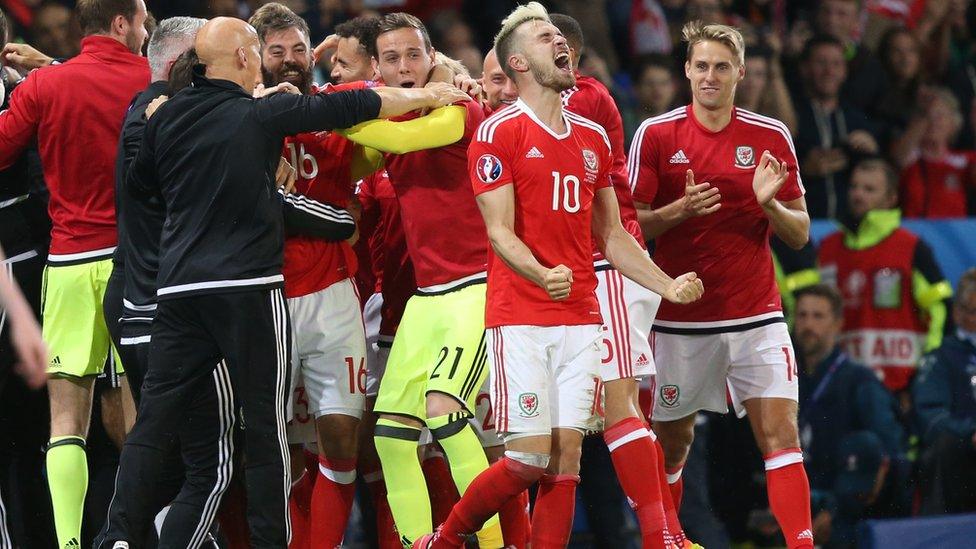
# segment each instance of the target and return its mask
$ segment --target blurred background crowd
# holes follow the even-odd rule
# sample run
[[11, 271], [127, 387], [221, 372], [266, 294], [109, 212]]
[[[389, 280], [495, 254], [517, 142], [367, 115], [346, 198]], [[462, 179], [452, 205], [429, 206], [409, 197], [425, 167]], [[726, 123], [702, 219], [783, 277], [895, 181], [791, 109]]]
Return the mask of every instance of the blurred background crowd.
[[[923, 236], [922, 245], [886, 255], [895, 271], [899, 253], [908, 254], [907, 303], [891, 303], [894, 276], [882, 270], [871, 282], [837, 278], [838, 256], [873, 249], [906, 219], [963, 220], [976, 214], [976, 8], [970, 0], [563, 0], [542, 2], [553, 11], [569, 14], [582, 23], [587, 43], [579, 71], [600, 79], [611, 91], [622, 114], [628, 140], [643, 119], [661, 114], [690, 101], [679, 29], [692, 18], [734, 25], [746, 36], [746, 76], [738, 88], [735, 105], [782, 120], [792, 132], [811, 217], [836, 221], [819, 225], [818, 243], [796, 255], [776, 246], [781, 288], [789, 305], [801, 376], [800, 426], [814, 497], [814, 534], [834, 548], [853, 545], [862, 519], [976, 512], [976, 288], [974, 220], [951, 226], [961, 237], [949, 244], [924, 245], [929, 225], [907, 223]], [[781, 546], [775, 519], [766, 507], [762, 459], [751, 440], [748, 423], [733, 416], [702, 415], [686, 472], [686, 492], [681, 515], [690, 537], [710, 548]], [[436, 49], [464, 63], [476, 78], [499, 22], [518, 3], [511, 0], [280, 0], [308, 20], [314, 44], [328, 35], [337, 24], [362, 14], [405, 10], [425, 20]], [[1, 400], [4, 426], [15, 425], [2, 449], [4, 493], [17, 492], [40, 507], [12, 509], [10, 524], [47, 548], [46, 485], [28, 472], [46, 438], [46, 398], [6, 395]], [[597, 547], [637, 547], [639, 537], [600, 437], [585, 448], [574, 544]], [[11, 21], [11, 37], [58, 59], [79, 53], [81, 35], [69, 0], [0, 0]], [[248, 17], [262, 0], [149, 0], [147, 5], [157, 20], [176, 15]], [[908, 308], [922, 347], [896, 365], [911, 372], [879, 381], [862, 363], [884, 370], [894, 362], [897, 325], [871, 325], [880, 309]], [[89, 452], [92, 468], [87, 523], [99, 528], [117, 459], [112, 442], [103, 436], [102, 452]], [[852, 335], [868, 331], [879, 349], [852, 352]], [[829, 249], [824, 234], [838, 228], [845, 245]], [[330, 59], [325, 55], [316, 71], [316, 82], [328, 81]], [[370, 542], [357, 533], [346, 539]]]

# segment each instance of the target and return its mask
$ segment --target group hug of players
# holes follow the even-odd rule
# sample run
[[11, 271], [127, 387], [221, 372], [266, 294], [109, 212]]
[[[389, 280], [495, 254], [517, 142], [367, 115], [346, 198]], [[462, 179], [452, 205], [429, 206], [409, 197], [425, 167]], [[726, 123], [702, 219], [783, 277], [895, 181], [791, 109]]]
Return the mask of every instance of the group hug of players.
[[[283, 291], [266, 321], [277, 335], [276, 361], [290, 363], [291, 375], [268, 379], [276, 395], [290, 393], [288, 411], [267, 427], [251, 419], [259, 397], [230, 382], [227, 360], [217, 361], [183, 408], [177, 443], [183, 455], [134, 456], [153, 422], [172, 422], [141, 402], [135, 434], [122, 455], [120, 478], [100, 547], [140, 547], [154, 512], [171, 503], [160, 537], [161, 548], [212, 544], [211, 526], [234, 469], [234, 424], [275, 434], [268, 447], [284, 446], [285, 418], [293, 465], [284, 485], [262, 491], [264, 459], [247, 441], [246, 479], [252, 546], [340, 547], [360, 474], [371, 488], [382, 547], [462, 547], [475, 534], [481, 547], [566, 547], [570, 538], [583, 435], [602, 430], [621, 486], [637, 516], [644, 548], [692, 547], [677, 519], [684, 463], [698, 410], [747, 413], [765, 460], [770, 505], [789, 547], [813, 547], [808, 486], [796, 428], [797, 384], [795, 360], [775, 283], [768, 241], [770, 230], [795, 248], [807, 243], [809, 224], [792, 139], [781, 122], [731, 106], [736, 84], [744, 76], [743, 37], [732, 27], [691, 23], [684, 30], [693, 103], [642, 123], [626, 155], [620, 114], [604, 85], [575, 71], [584, 42], [578, 23], [532, 2], [515, 10], [503, 22], [478, 83], [469, 78], [464, 67], [435, 53], [422, 22], [404, 13], [347, 21], [313, 52], [306, 22], [279, 3], [263, 5], [246, 24], [181, 18], [186, 52], [163, 65], [170, 83], [156, 81], [134, 101], [123, 127], [120, 151], [130, 144], [137, 153], [122, 170], [116, 200], [127, 265], [106, 296], [106, 319], [118, 314], [120, 354], [151, 368], [134, 389], [165, 386], [152, 357], [171, 342], [156, 335], [187, 328], [153, 326], [157, 302], [214, 289], [206, 283], [165, 283], [193, 270], [161, 261], [158, 278], [140, 280], [139, 271], [158, 259], [180, 201], [202, 198], [160, 196], [166, 207], [139, 199], [149, 143], [139, 143], [147, 117], [178, 118], [171, 127], [193, 127], [187, 115], [175, 115], [177, 72], [189, 70], [195, 86], [214, 75], [206, 59], [257, 32], [265, 91], [274, 94], [342, 94], [348, 90], [426, 87], [438, 90], [421, 111], [333, 131], [299, 133], [285, 139], [280, 174], [288, 235], [283, 244]], [[652, 431], [637, 404], [638, 379], [655, 375]], [[332, 55], [334, 86], [312, 85], [313, 58]], [[128, 481], [150, 475], [168, 477], [173, 489], [139, 494]], [[281, 287], [282, 275], [221, 281], [222, 287]], [[356, 267], [374, 274], [373, 296], [361, 300]], [[155, 224], [156, 243], [139, 240], [137, 225]], [[58, 540], [79, 538], [59, 521]], [[164, 120], [151, 133], [160, 144], [167, 135]], [[527, 489], [539, 485], [529, 517]], [[189, 158], [187, 162], [236, 162], [242, 160]], [[202, 214], [220, 216], [216, 200]], [[643, 240], [655, 239], [653, 262]], [[180, 321], [167, 304], [167, 324]], [[178, 246], [221, 246], [189, 240]], [[65, 436], [51, 446], [78, 444]], [[268, 406], [285, 407], [273, 394]]]

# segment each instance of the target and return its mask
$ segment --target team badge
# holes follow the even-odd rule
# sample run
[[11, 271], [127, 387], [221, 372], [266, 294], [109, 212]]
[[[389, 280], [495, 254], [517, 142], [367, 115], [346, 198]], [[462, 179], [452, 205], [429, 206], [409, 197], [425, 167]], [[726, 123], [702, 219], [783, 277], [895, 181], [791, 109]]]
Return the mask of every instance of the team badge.
[[537, 393], [523, 393], [519, 395], [518, 402], [521, 417], [527, 418], [536, 417], [538, 414], [538, 409], [539, 405]]
[[893, 309], [901, 306], [901, 298], [902, 276], [900, 272], [894, 269], [888, 268], [883, 268], [874, 273], [873, 288], [873, 299], [875, 308]]
[[582, 149], [582, 155], [586, 168], [594, 171], [598, 170], [599, 164], [598, 158], [596, 154], [592, 150], [586, 149]]
[[665, 385], [660, 388], [660, 393], [662, 405], [669, 408], [677, 406], [680, 395], [680, 391], [677, 385]]
[[755, 166], [755, 160], [754, 149], [749, 146], [737, 146], [735, 154], [735, 167], [740, 168], [750, 168]]
[[495, 182], [501, 177], [503, 170], [502, 163], [496, 156], [489, 154], [483, 154], [478, 160], [476, 168], [479, 179], [486, 184], [490, 184]]

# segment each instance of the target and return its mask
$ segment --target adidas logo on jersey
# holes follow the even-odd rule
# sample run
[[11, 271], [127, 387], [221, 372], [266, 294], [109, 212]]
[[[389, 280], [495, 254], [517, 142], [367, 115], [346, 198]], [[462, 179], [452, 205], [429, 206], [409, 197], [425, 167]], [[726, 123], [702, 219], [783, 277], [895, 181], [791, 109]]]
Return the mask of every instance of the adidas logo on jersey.
[[813, 535], [811, 530], [810, 529], [806, 529], [798, 534], [797, 536], [797, 540], [806, 539], [813, 540]]
[[61, 365], [61, 361], [59, 355], [56, 355], [50, 362], [51, 366], [58, 367], [62, 366]]
[[641, 367], [643, 366], [647, 366], [649, 363], [647, 356], [643, 353], [641, 353], [636, 362], [637, 366]]
[[544, 156], [537, 148], [533, 146], [527, 153], [524, 158], [544, 158]]
[[669, 163], [674, 164], [687, 164], [691, 162], [685, 154], [683, 150], [680, 149], [670, 158]]

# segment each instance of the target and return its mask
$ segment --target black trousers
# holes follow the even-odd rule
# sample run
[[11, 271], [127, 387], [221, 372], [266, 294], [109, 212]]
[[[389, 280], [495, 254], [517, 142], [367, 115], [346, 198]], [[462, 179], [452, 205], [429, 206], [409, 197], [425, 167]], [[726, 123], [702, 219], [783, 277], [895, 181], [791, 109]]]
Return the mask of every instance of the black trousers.
[[[114, 541], [123, 540], [137, 548], [145, 538], [153, 517], [144, 500], [159, 489], [161, 469], [174, 446], [181, 443], [187, 477], [169, 512], [159, 539], [159, 548], [194, 548], [203, 543], [233, 473], [235, 410], [240, 409], [239, 419], [244, 430], [245, 470], [251, 547], [286, 548], [290, 534], [287, 500], [290, 487], [289, 459], [285, 433], [285, 406], [289, 384], [290, 334], [286, 303], [281, 288], [196, 296], [160, 301], [153, 325], [149, 361], [135, 425], [124, 446], [105, 539], [109, 548]], [[194, 421], [189, 412], [194, 396], [210, 385], [218, 412], [211, 421]]]

